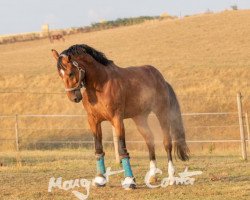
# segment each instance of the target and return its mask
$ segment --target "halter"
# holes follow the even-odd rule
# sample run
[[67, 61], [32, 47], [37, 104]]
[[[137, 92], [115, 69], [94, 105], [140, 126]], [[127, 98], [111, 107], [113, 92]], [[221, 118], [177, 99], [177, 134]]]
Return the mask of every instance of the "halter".
[[[70, 88], [65, 88], [66, 93], [67, 92], [71, 92], [76, 90], [80, 90], [81, 88], [85, 87], [85, 81], [82, 80], [82, 79], [85, 75], [85, 70], [83, 70], [83, 69], [79, 67], [78, 63], [75, 61], [73, 61], [72, 64], [76, 67], [79, 72], [79, 79], [76, 87]], [[64, 54], [59, 55], [63, 57], [67, 56], [65, 54]]]

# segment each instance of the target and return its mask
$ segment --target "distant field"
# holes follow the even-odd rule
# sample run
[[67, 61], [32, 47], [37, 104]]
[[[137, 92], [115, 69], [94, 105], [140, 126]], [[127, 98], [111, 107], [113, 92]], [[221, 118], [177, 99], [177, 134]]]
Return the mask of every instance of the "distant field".
[[[61, 51], [74, 44], [85, 43], [90, 45], [103, 52], [118, 65], [124, 67], [134, 65], [150, 64], [156, 66], [173, 86], [183, 103], [187, 101], [185, 97], [199, 103], [190, 107], [189, 111], [194, 111], [226, 109], [235, 109], [235, 96], [237, 91], [241, 91], [249, 99], [250, 94], [249, 87], [250, 61], [249, 57], [250, 47], [250, 10], [242, 11], [227, 11], [216, 14], [207, 14], [171, 20], [151, 21], [138, 25], [94, 32], [71, 35], [66, 38], [66, 42], [56, 42], [52, 44], [47, 39], [20, 43], [0, 45], [0, 62], [1, 66], [0, 83], [0, 91], [47, 92], [63, 92], [63, 86], [56, 72], [55, 61], [52, 57], [50, 49], [54, 48]], [[4, 114], [27, 113], [81, 113], [80, 106], [70, 103], [64, 95], [5, 94], [0, 94], [1, 104], [0, 113]], [[211, 104], [198, 104], [211, 96], [227, 96], [223, 99], [212, 99], [219, 103], [219, 107]], [[249, 110], [249, 103], [245, 104]]]
[[[194, 185], [180, 186], [169, 186], [165, 188], [149, 189], [144, 183], [144, 178], [149, 166], [147, 152], [135, 151], [130, 151], [132, 167], [138, 184], [138, 189], [131, 191], [125, 191], [121, 188], [120, 181], [124, 179], [122, 174], [110, 176], [110, 181], [105, 188], [97, 188], [91, 187], [89, 199], [98, 200], [123, 199], [140, 200], [149, 199], [161, 200], [166, 199], [177, 200], [192, 199], [197, 200], [201, 199], [208, 200], [219, 200], [223, 199], [232, 200], [247, 200], [250, 196], [250, 164], [239, 159], [238, 155], [228, 152], [226, 156], [219, 153], [209, 155], [201, 153], [192, 156], [191, 160], [185, 163], [179, 161], [175, 161], [176, 169], [178, 173], [182, 172], [187, 165], [190, 171], [203, 171], [202, 175], [197, 176]], [[46, 151], [24, 151], [19, 154], [15, 153], [3, 152], [0, 153], [0, 161], [4, 166], [0, 166], [0, 183], [1, 187], [0, 200], [11, 200], [18, 199], [23, 200], [44, 199], [59, 200], [76, 199], [70, 191], [65, 191], [56, 189], [51, 193], [47, 193], [49, 179], [52, 177], [62, 177], [63, 181], [72, 179], [83, 178], [90, 180], [95, 176], [95, 161], [92, 150], [83, 149], [71, 150]], [[157, 154], [158, 162], [158, 167], [163, 171], [163, 175], [159, 177], [159, 182], [162, 178], [167, 177], [167, 161], [165, 153], [161, 152]], [[112, 167], [112, 171], [120, 169], [114, 162], [113, 151], [106, 151], [106, 166]]]
[[[0, 80], [0, 114], [84, 114], [83, 105], [70, 103], [65, 94], [52, 94], [64, 92], [62, 83], [57, 74], [55, 61], [52, 57], [50, 49], [54, 48], [61, 51], [74, 44], [85, 43], [103, 52], [118, 65], [123, 67], [135, 65], [151, 64], [158, 68], [164, 76], [173, 86], [179, 99], [183, 112], [236, 112], [236, 92], [241, 91], [243, 95], [243, 107], [245, 112], [250, 110], [250, 61], [249, 57], [250, 47], [250, 10], [242, 10], [240, 11], [227, 11], [215, 14], [205, 14], [187, 17], [181, 19], [153, 20], [137, 25], [87, 33], [78, 34], [67, 36], [65, 42], [56, 42], [52, 44], [46, 39], [12, 44], [0, 45], [0, 63], [1, 67]], [[238, 128], [226, 129], [221, 129], [215, 133], [211, 130], [198, 129], [191, 134], [197, 138], [223, 138], [224, 134], [233, 139], [238, 137]], [[226, 120], [221, 118], [207, 118], [197, 117], [193, 119], [185, 119], [188, 126], [209, 125], [237, 124], [237, 116]], [[71, 133], [59, 132], [27, 132], [23, 132], [25, 137], [35, 137], [39, 139], [52, 138], [51, 134], [62, 136], [66, 139]], [[37, 122], [32, 124], [33, 119], [27, 119], [25, 128], [34, 127], [50, 127], [44, 122]], [[13, 132], [0, 130], [0, 138], [13, 138]], [[52, 124], [56, 126], [68, 127], [66, 120], [60, 119]], [[0, 127], [13, 128], [12, 122], [1, 120]], [[88, 127], [85, 120], [80, 126]], [[76, 135], [83, 134], [77, 131]]]
[[[63, 85], [56, 71], [56, 64], [51, 54], [51, 48], [61, 51], [74, 44], [85, 43], [103, 52], [118, 65], [123, 67], [147, 64], [155, 66], [173, 86], [180, 102], [183, 113], [206, 112], [231, 112], [227, 115], [198, 116], [183, 116], [188, 140], [200, 140], [239, 139], [239, 132], [236, 99], [236, 94], [239, 90], [243, 95], [243, 106], [244, 112], [250, 111], [250, 9], [240, 11], [229, 11], [213, 14], [204, 14], [177, 19], [155, 20], [132, 26], [66, 36], [66, 42], [56, 42], [52, 44], [46, 39], [10, 44], [0, 45], [0, 115], [31, 114], [85, 114], [81, 104], [74, 104], [69, 101], [64, 93]], [[94, 177], [96, 168], [92, 144], [87, 145], [38, 143], [42, 141], [69, 140], [74, 141], [93, 140], [85, 117], [73, 118], [41, 118], [18, 116], [20, 152], [15, 152], [15, 118], [0, 118], [0, 200], [27, 200], [48, 199], [59, 200], [76, 199], [70, 191], [55, 190], [51, 193], [47, 193], [49, 180], [52, 176], [57, 177], [63, 176], [63, 180], [82, 178], [90, 180]], [[124, 191], [120, 185], [123, 175], [115, 175], [110, 178], [110, 183], [104, 188], [97, 188], [91, 187], [89, 199], [98, 200], [124, 199], [135, 200], [160, 200], [164, 199], [179, 200], [191, 199], [196, 200], [248, 200], [250, 196], [250, 166], [249, 161], [242, 161], [240, 157], [240, 143], [211, 143], [201, 144], [189, 143], [192, 155], [189, 162], [174, 161], [178, 172], [182, 172], [187, 165], [191, 171], [201, 170], [204, 174], [197, 176], [194, 186], [176, 186], [164, 188], [152, 189], [147, 188], [144, 183], [144, 177], [149, 167], [148, 156], [145, 144], [128, 144], [132, 167], [139, 187], [134, 191]], [[158, 178], [167, 177], [167, 156], [163, 151], [162, 144], [156, 143], [158, 167], [163, 170], [163, 175]], [[139, 142], [142, 138], [130, 120], [126, 120], [126, 140]], [[114, 152], [111, 144], [105, 145], [106, 157], [106, 166], [110, 166], [114, 170], [121, 168], [114, 163]], [[157, 141], [161, 141], [161, 134], [157, 121], [152, 117], [150, 123]], [[111, 126], [104, 124], [103, 140], [112, 140]]]

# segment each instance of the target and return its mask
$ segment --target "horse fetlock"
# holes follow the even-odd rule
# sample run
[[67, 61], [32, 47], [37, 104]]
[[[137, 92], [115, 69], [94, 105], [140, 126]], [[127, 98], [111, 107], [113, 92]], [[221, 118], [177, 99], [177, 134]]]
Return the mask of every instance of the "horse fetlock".
[[156, 160], [151, 160], [150, 163], [150, 167], [149, 174], [150, 178], [149, 179], [149, 183], [156, 183], [157, 181], [157, 175], [156, 177], [157, 171], [157, 165]]
[[174, 185], [175, 181], [174, 175], [175, 173], [175, 171], [172, 161], [169, 161], [168, 166], [169, 181], [169, 185]]
[[150, 178], [149, 179], [149, 183], [151, 184], [156, 183], [158, 179], [157, 178], [157, 174], [156, 176], [157, 172], [157, 168], [150, 168], [149, 173]]
[[175, 172], [175, 171], [172, 161], [169, 161], [168, 166], [168, 173], [170, 177], [172, 175], [173, 176]]

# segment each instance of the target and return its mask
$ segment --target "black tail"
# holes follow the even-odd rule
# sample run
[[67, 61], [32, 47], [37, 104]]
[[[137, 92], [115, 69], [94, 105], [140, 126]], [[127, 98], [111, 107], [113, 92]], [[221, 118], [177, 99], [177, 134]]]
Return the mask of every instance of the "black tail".
[[170, 102], [170, 119], [171, 131], [171, 135], [175, 141], [174, 149], [175, 155], [177, 152], [177, 156], [183, 161], [185, 161], [189, 159], [189, 151], [188, 147], [186, 143], [185, 136], [185, 130], [184, 130], [182, 118], [179, 104], [177, 98], [173, 89], [170, 84], [169, 85], [166, 81], [168, 92], [169, 92]]

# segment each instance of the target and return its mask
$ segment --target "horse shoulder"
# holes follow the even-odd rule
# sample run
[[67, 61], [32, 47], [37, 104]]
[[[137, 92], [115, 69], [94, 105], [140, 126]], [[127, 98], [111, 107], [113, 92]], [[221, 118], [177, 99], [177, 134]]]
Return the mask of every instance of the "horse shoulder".
[[118, 77], [114, 78], [112, 78], [107, 81], [103, 88], [103, 92], [101, 93], [103, 101], [107, 104], [113, 105], [117, 104], [121, 104], [122, 98], [124, 95], [124, 84], [120, 78]]

